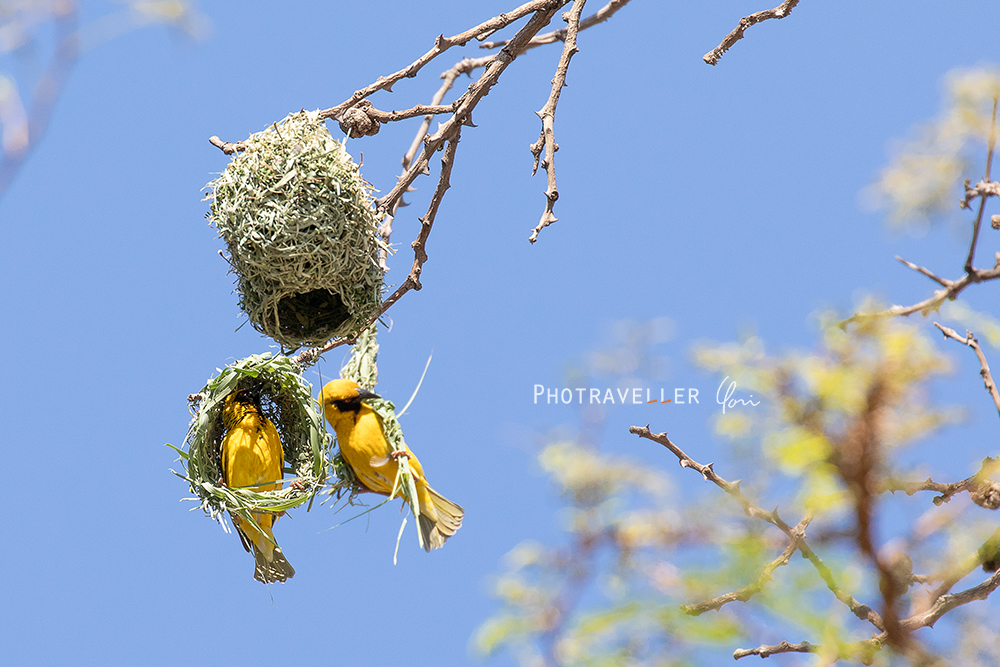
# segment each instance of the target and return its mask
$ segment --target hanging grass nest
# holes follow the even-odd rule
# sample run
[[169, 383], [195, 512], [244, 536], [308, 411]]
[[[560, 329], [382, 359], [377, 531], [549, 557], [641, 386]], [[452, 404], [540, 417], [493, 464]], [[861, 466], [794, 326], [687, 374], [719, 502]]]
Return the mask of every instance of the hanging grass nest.
[[389, 250], [377, 230], [370, 185], [360, 176], [358, 168], [341, 144], [331, 136], [317, 111], [294, 113], [244, 142], [245, 150], [234, 158], [219, 178], [209, 184], [211, 205], [208, 217], [227, 244], [232, 271], [236, 274], [240, 305], [255, 328], [291, 350], [306, 345], [320, 345], [333, 338], [352, 335], [381, 307], [382, 277], [378, 252]]
[[[298, 364], [291, 359], [264, 354], [251, 356], [224, 368], [191, 398], [194, 415], [186, 439], [186, 451], [178, 449], [185, 471], [177, 474], [188, 482], [206, 514], [221, 521], [226, 511], [248, 517], [250, 512], [282, 512], [298, 506], [311, 499], [324, 483], [331, 445], [309, 383], [302, 379]], [[246, 488], [230, 488], [222, 485], [221, 444], [226, 431], [221, 412], [228, 394], [246, 390], [260, 396], [261, 413], [276, 426], [284, 452], [283, 489], [268, 491], [257, 491]]]

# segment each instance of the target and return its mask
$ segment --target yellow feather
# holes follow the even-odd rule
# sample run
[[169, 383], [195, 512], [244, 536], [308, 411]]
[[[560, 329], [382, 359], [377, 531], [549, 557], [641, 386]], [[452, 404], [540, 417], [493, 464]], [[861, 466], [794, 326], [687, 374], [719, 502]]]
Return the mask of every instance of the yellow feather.
[[[257, 491], [276, 490], [282, 488], [283, 468], [283, 451], [278, 433], [273, 423], [261, 414], [259, 407], [243, 391], [227, 395], [222, 414], [226, 429], [221, 448], [224, 483], [231, 487], [250, 487]], [[272, 528], [278, 517], [272, 514], [253, 513], [252, 518], [261, 529], [233, 514], [232, 519], [247, 550], [253, 553], [255, 560], [255, 578], [265, 583], [282, 582], [294, 575], [294, 570], [277, 547]]]
[[[392, 457], [392, 447], [386, 439], [377, 414], [367, 405], [360, 400], [359, 385], [351, 380], [341, 379], [328, 383], [321, 392], [319, 399], [327, 419], [335, 431], [342, 455], [360, 482], [371, 491], [385, 495], [391, 494], [399, 465]], [[439, 547], [460, 528], [464, 514], [461, 507], [440, 495], [428, 485], [420, 461], [406, 448], [416, 487], [420, 514], [419, 519], [422, 531], [427, 538], [424, 548], [428, 551]]]

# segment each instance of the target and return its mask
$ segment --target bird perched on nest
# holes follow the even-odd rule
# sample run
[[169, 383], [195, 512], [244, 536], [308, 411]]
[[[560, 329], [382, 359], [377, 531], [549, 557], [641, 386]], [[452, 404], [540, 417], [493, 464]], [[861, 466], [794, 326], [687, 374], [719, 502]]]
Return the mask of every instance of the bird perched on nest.
[[[361, 484], [371, 491], [385, 495], [392, 493], [397, 474], [399, 453], [394, 453], [392, 445], [387, 441], [378, 414], [362, 401], [381, 397], [347, 379], [330, 381], [320, 393], [319, 401], [330, 424], [334, 428], [342, 455]], [[419, 505], [419, 524], [421, 543], [426, 551], [439, 548], [461, 527], [464, 511], [461, 507], [443, 497], [427, 484], [421, 464], [408, 448], [404, 448], [413, 474]]]
[[[261, 409], [259, 396], [248, 390], [230, 393], [225, 400], [222, 414], [225, 431], [221, 446], [223, 480], [228, 487], [252, 487], [257, 491], [280, 490], [283, 474], [283, 451], [279, 435], [273, 423], [264, 416]], [[275, 541], [272, 528], [278, 517], [268, 513], [251, 513], [259, 529], [235, 514], [231, 515], [244, 548], [253, 554], [255, 561], [254, 578], [265, 583], [282, 582], [294, 576], [295, 571], [285, 558]]]

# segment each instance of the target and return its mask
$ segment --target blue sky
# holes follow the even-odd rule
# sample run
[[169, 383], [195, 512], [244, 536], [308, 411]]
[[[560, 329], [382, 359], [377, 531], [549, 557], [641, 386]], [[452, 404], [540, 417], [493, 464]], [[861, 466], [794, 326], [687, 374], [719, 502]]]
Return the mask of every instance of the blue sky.
[[[582, 33], [556, 119], [560, 222], [526, 242], [543, 208], [544, 175], [530, 178], [531, 154], [559, 49], [537, 48], [513, 64], [474, 114], [477, 128], [464, 131], [449, 190], [429, 242], [422, 291], [408, 293], [389, 313], [394, 328], [381, 336], [380, 394], [405, 404], [432, 350], [431, 368], [403, 426], [433, 485], [468, 511], [462, 531], [440, 551], [425, 555], [408, 532], [395, 568], [391, 560], [400, 515], [388, 508], [326, 533], [340, 518], [323, 506], [278, 523], [279, 541], [298, 573], [292, 583], [266, 588], [252, 579], [252, 558], [213, 522], [178, 502], [188, 491], [169, 471], [188, 424], [186, 400], [219, 366], [272, 348], [243, 320], [201, 190], [228, 161], [207, 139], [214, 134], [235, 142], [296, 110], [329, 107], [427, 51], [437, 33], [454, 34], [515, 5], [495, 1], [203, 4], [212, 30], [196, 43], [159, 27], [134, 31], [91, 51], [75, 67], [48, 132], [0, 203], [0, 308], [7, 365], [0, 403], [8, 497], [0, 627], [9, 664], [163, 664], [321, 659], [336, 664], [467, 664], [469, 635], [496, 608], [488, 589], [505, 553], [523, 539], [557, 540], [558, 501], [533, 462], [540, 436], [577, 419], [573, 408], [532, 404], [533, 385], [564, 386], [565, 368], [613, 341], [614, 322], [669, 317], [677, 335], [657, 348], [671, 362], [662, 386], [698, 387], [710, 397], [721, 379], [692, 367], [688, 350], [700, 340], [730, 340], [751, 327], [775, 350], [815, 346], [815, 311], [826, 306], [848, 311], [859, 295], [870, 291], [896, 303], [913, 303], [929, 294], [930, 283], [893, 261], [895, 254], [957, 276], [966, 249], [966, 228], [941, 226], [920, 237], [888, 232], [881, 216], [860, 206], [860, 195], [886, 161], [890, 142], [939, 111], [946, 72], [1000, 59], [996, 38], [1000, 7], [994, 2], [803, 2], [788, 19], [758, 25], [714, 68], [700, 60], [744, 15], [765, 7], [753, 2], [687, 3], [635, 0], [607, 23]], [[692, 457], [712, 461], [721, 446], [708, 429], [717, 406], [706, 402], [652, 417], [645, 405], [610, 412], [605, 444], [674, 472], [677, 464], [627, 433], [628, 425], [647, 422], [684, 440]], [[955, 376], [938, 391], [969, 410], [962, 442], [995, 442], [996, 417], [980, 387], [973, 356], [954, 346]], [[419, 119], [347, 143], [369, 181], [388, 192]], [[372, 99], [381, 110], [428, 102], [442, 72], [463, 56], [481, 55], [474, 45], [439, 57], [422, 75]], [[424, 178], [396, 221], [389, 284], [401, 283], [433, 181]], [[987, 451], [973, 449], [942, 462], [948, 479], [964, 478]], [[338, 348], [317, 368], [331, 378], [345, 357]], [[988, 288], [968, 293], [974, 308], [996, 303]], [[84, 18], [103, 16], [115, 5], [90, 2]]]

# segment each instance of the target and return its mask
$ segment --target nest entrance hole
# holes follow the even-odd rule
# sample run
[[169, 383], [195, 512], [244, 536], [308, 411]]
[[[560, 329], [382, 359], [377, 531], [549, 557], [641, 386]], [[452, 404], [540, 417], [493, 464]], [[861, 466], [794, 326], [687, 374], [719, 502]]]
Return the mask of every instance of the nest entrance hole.
[[329, 334], [336, 331], [351, 318], [351, 313], [338, 293], [325, 289], [318, 289], [283, 297], [278, 301], [277, 308], [279, 327], [283, 334], [303, 340], [330, 338]]

